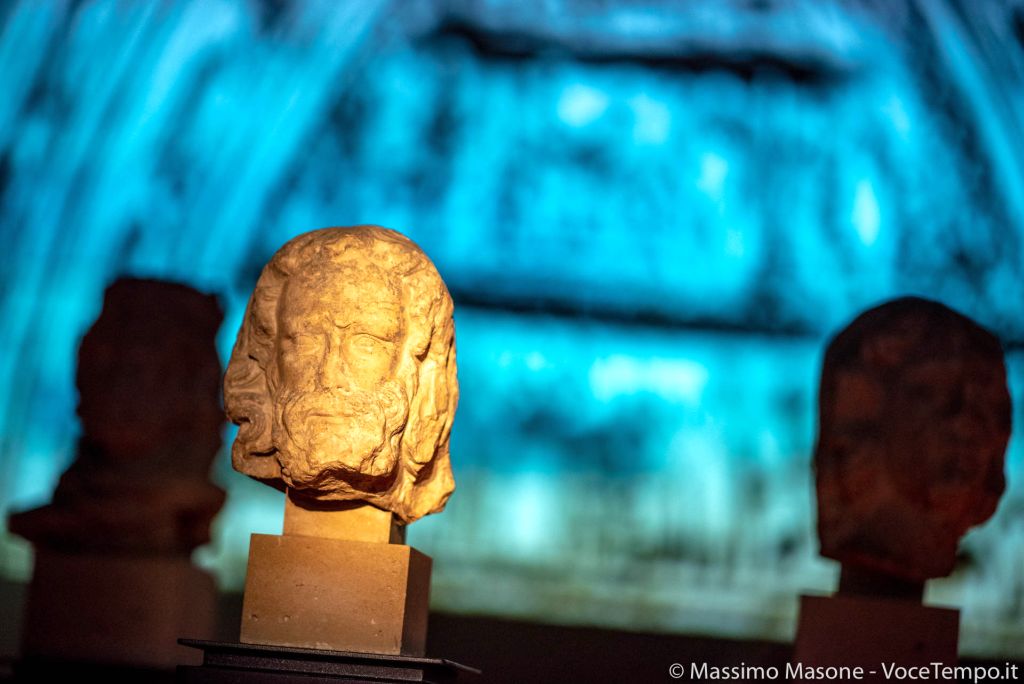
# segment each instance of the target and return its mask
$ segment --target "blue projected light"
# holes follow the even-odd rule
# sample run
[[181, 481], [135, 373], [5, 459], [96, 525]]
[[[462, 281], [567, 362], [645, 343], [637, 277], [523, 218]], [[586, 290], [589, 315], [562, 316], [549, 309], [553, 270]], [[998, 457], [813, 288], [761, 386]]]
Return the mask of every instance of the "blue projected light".
[[880, 227], [880, 209], [871, 184], [869, 180], [864, 180], [857, 184], [854, 202], [853, 223], [862, 242], [867, 248], [873, 246], [878, 239]]
[[[454, 295], [462, 398], [451, 441], [458, 488], [445, 513], [413, 524], [409, 539], [435, 558], [433, 598], [438, 609], [580, 624], [789, 640], [799, 592], [832, 590], [838, 568], [817, 556], [811, 471], [817, 378], [826, 337], [864, 308], [896, 295], [917, 294], [944, 301], [999, 333], [1007, 347], [1016, 422], [1021, 425], [1024, 327], [1024, 100], [1016, 96], [1024, 76], [1020, 8], [950, 0], [911, 3], [749, 2], [632, 3], [362, 0], [261, 3], [241, 0], [42, 2], [19, 0], [0, 6], [0, 351], [0, 509], [17, 510], [46, 501], [71, 458], [77, 433], [73, 379], [76, 344], [97, 313], [104, 286], [121, 273], [178, 280], [221, 295], [227, 314], [218, 343], [226, 360], [258, 271], [277, 248], [297, 233], [329, 225], [378, 223], [407, 233], [433, 258]], [[929, 601], [963, 606], [962, 649], [973, 656], [1024, 657], [1019, 575], [1024, 559], [1024, 447], [1017, 431], [1008, 454], [1008, 490], [995, 518], [965, 538], [958, 572], [929, 586]], [[213, 475], [230, 493], [212, 544], [197, 554], [228, 590], [242, 586], [249, 532], [279, 532], [281, 495], [232, 471], [225, 450]], [[7, 534], [0, 542], [0, 573], [24, 581], [32, 564], [27, 544]]]

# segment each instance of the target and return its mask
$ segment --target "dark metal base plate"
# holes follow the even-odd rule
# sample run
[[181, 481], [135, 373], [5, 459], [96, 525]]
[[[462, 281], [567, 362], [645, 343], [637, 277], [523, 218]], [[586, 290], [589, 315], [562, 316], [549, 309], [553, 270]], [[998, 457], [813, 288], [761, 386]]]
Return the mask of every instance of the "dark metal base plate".
[[178, 643], [202, 650], [205, 655], [201, 666], [179, 666], [178, 681], [187, 684], [243, 684], [335, 684], [339, 682], [377, 684], [384, 682], [421, 682], [425, 684], [446, 684], [475, 677], [480, 671], [448, 660], [408, 656], [335, 651], [241, 643], [229, 643], [182, 639]]

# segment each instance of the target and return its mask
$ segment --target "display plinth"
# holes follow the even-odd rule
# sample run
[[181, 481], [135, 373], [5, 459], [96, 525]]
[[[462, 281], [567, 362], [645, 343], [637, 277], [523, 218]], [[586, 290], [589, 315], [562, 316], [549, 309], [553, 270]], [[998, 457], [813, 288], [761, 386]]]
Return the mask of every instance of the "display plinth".
[[29, 592], [21, 653], [27, 661], [37, 662], [47, 660], [172, 669], [194, 654], [176, 643], [181, 633], [210, 637], [214, 635], [216, 594], [215, 583], [209, 575], [191, 565], [188, 557], [146, 557], [75, 554], [37, 548], [35, 569]]
[[291, 535], [271, 535], [253, 534], [251, 539], [240, 638], [243, 643], [399, 655], [420, 656], [424, 655], [429, 604], [430, 558], [406, 545]]
[[829, 597], [803, 595], [801, 599], [799, 620], [794, 647], [794, 662], [810, 667], [861, 666], [865, 668], [865, 681], [883, 681], [882, 663], [893, 663], [904, 666], [926, 666], [937, 661], [949, 666], [957, 663], [959, 611], [954, 609], [924, 606], [913, 600], [845, 595], [837, 595]]
[[447, 660], [397, 655], [375, 654], [236, 643], [224, 643], [182, 639], [182, 645], [203, 650], [203, 661], [201, 666], [182, 666], [178, 668], [178, 681], [187, 684], [329, 684], [361, 682], [379, 684], [383, 682], [421, 682], [425, 684], [444, 684], [479, 675], [481, 671]]

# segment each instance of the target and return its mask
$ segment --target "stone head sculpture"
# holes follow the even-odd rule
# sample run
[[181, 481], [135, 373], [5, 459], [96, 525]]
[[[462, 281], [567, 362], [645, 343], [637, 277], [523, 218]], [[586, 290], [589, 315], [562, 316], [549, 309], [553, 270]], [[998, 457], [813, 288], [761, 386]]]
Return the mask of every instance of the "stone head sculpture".
[[185, 554], [210, 540], [210, 523], [224, 502], [224, 492], [208, 481], [209, 468], [222, 443], [223, 413], [220, 404], [221, 365], [214, 340], [224, 315], [216, 298], [179, 283], [123, 277], [106, 289], [101, 314], [84, 336], [79, 347], [76, 385], [80, 396], [77, 411], [83, 425], [75, 461], [62, 476], [50, 505], [10, 516], [11, 530], [39, 545], [69, 551], [117, 552], [127, 554]]
[[1001, 346], [996, 337], [967, 318], [941, 304], [918, 298], [901, 298], [863, 313], [833, 339], [826, 350], [819, 397], [819, 433], [814, 457], [819, 511], [818, 526], [822, 556], [913, 582], [947, 575], [953, 570], [959, 538], [971, 527], [990, 518], [1004, 489], [1004, 455], [1011, 428], [1011, 407]]
[[[83, 337], [79, 350], [76, 383], [80, 398], [78, 406], [86, 446], [125, 467], [127, 463], [151, 463], [159, 450], [169, 454], [168, 470], [188, 470], [205, 479], [211, 462], [222, 443], [223, 414], [220, 405], [220, 379], [222, 368], [214, 340], [224, 315], [216, 298], [179, 283], [122, 277], [106, 290], [101, 315]], [[203, 454], [193, 459], [183, 457], [187, 453]]]
[[282, 246], [265, 267], [251, 296], [223, 384], [227, 416], [240, 427], [232, 452], [233, 465], [239, 471], [311, 501], [363, 501], [392, 512], [406, 523], [442, 509], [454, 488], [449, 459], [449, 436], [458, 398], [452, 300], [434, 265], [414, 243], [397, 232], [375, 226], [321, 229], [298, 236]]

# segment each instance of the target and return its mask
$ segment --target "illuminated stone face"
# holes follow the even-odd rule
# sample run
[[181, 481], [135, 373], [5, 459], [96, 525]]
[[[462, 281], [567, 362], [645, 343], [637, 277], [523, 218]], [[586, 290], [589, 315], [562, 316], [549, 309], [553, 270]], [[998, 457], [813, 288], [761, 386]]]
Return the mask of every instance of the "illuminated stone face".
[[285, 245], [267, 265], [252, 296], [225, 380], [225, 402], [230, 418], [241, 426], [232, 454], [236, 469], [312, 500], [362, 500], [391, 511], [407, 522], [442, 508], [454, 487], [449, 463], [448, 440], [458, 394], [456, 375], [451, 298], [431, 262], [413, 243], [396, 233], [372, 225], [352, 228], [330, 228], [302, 235]]
[[324, 284], [299, 276], [286, 284], [279, 304], [276, 355], [278, 384], [274, 397], [275, 412], [274, 433], [284, 482], [296, 489], [346, 488], [348, 482], [359, 478], [367, 488], [386, 489], [396, 474], [398, 456], [392, 442], [408, 418], [408, 404], [403, 385], [394, 378], [405, 340], [402, 303], [377, 270], [377, 278], [367, 281], [352, 279], [343, 270], [329, 276]]
[[820, 427], [815, 457], [821, 550], [825, 556], [914, 581], [947, 575], [953, 570], [958, 542], [967, 529], [990, 518], [1004, 489], [1004, 454], [1010, 431], [1010, 403], [1001, 349], [997, 339], [962, 315], [934, 302], [906, 297], [864, 313], [834, 339], [826, 354], [819, 399]]

